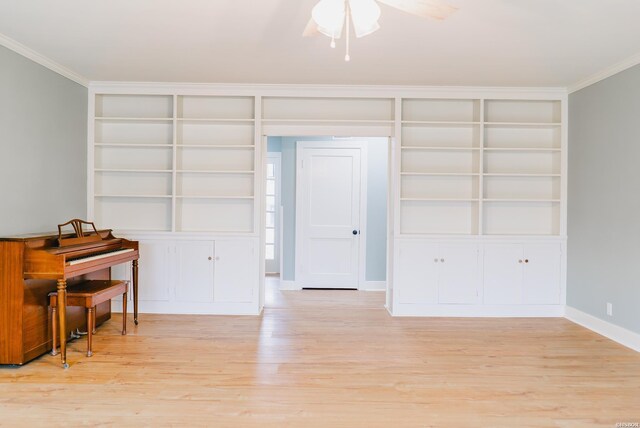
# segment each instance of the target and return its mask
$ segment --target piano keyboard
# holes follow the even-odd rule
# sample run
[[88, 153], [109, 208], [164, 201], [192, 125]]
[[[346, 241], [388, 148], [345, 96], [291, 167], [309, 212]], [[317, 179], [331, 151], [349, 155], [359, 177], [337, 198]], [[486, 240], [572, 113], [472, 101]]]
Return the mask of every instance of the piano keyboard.
[[129, 248], [127, 249], [117, 250], [86, 257], [82, 257], [68, 261], [67, 261], [66, 265], [69, 266], [75, 265], [92, 261], [113, 256], [130, 252], [134, 252], [134, 249]]

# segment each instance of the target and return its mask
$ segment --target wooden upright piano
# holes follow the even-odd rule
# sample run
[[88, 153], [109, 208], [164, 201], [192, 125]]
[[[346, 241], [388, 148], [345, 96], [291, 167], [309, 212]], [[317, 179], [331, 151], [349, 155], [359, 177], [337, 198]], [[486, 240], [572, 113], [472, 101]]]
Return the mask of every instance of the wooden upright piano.
[[[94, 279], [111, 279], [111, 266], [132, 261], [134, 323], [138, 325], [138, 242], [114, 237], [111, 230], [97, 230], [83, 231], [68, 234], [26, 235], [0, 239], [0, 364], [21, 365], [51, 350], [52, 346], [48, 293], [57, 290], [59, 298], [58, 309], [61, 359], [63, 367], [68, 367], [66, 356], [66, 343], [69, 333], [77, 328], [86, 328], [84, 308], [66, 306], [66, 287], [85, 280]], [[96, 325], [102, 323], [111, 317], [110, 300], [96, 307]], [[77, 239], [78, 235], [83, 235], [87, 239]], [[59, 245], [62, 240], [67, 243], [63, 246]]]

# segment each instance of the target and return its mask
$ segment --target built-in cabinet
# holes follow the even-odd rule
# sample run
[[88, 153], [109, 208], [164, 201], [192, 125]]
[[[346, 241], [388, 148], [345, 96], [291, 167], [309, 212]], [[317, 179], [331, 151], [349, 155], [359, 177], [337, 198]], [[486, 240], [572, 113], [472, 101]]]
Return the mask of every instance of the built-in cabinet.
[[394, 273], [395, 309], [398, 315], [493, 315], [537, 315], [560, 315], [562, 296], [562, 243], [528, 242], [484, 242], [477, 240], [440, 241], [415, 238], [399, 240], [396, 244], [396, 257], [398, 261]]
[[399, 284], [397, 302], [401, 304], [474, 304], [478, 301], [479, 280], [478, 269], [479, 253], [478, 246], [473, 244], [442, 243], [419, 240], [404, 240], [397, 245], [398, 261], [396, 283]]
[[[259, 263], [257, 242], [256, 238], [223, 238], [180, 240], [128, 236], [133, 239], [140, 238], [140, 249], [141, 257], [139, 262], [140, 286], [140, 308], [142, 312], [175, 313], [226, 313], [257, 314], [259, 293], [258, 268]], [[129, 279], [130, 271], [122, 266], [113, 270], [112, 276], [121, 279]]]
[[560, 303], [561, 295], [561, 245], [556, 243], [529, 243], [525, 244], [485, 244], [484, 259], [484, 270], [485, 274], [484, 289], [484, 302], [488, 304], [531, 304], [556, 305]]
[[202, 85], [136, 85], [100, 84], [89, 88], [89, 216], [101, 227], [112, 227], [118, 235], [141, 236], [141, 309], [154, 312], [259, 313], [263, 299], [259, 284], [264, 270], [264, 135], [287, 136], [390, 137], [388, 270], [387, 307], [395, 315], [560, 315], [564, 301], [566, 261], [567, 116], [566, 93], [555, 90], [459, 88], [374, 88]]

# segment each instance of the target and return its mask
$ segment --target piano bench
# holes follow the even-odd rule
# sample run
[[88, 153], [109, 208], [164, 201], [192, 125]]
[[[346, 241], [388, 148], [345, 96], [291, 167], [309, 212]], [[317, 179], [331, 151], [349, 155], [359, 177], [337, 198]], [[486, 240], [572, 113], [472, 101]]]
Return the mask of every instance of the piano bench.
[[[87, 356], [92, 357], [92, 337], [95, 332], [95, 307], [100, 304], [120, 295], [123, 295], [123, 320], [122, 335], [126, 335], [127, 301], [128, 281], [114, 280], [87, 280], [69, 287], [67, 290], [67, 306], [78, 306], [86, 308], [87, 316]], [[52, 311], [52, 326], [53, 340], [52, 355], [57, 355], [57, 318], [56, 314], [57, 300], [57, 292], [52, 292], [48, 294]]]

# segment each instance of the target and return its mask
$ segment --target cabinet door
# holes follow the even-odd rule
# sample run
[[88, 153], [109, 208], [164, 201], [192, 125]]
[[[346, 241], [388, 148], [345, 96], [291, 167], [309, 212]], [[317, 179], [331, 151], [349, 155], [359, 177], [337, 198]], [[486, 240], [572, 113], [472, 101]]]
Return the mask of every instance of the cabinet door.
[[216, 302], [230, 302], [239, 303], [252, 302], [258, 281], [257, 265], [258, 265], [256, 253], [255, 242], [250, 240], [216, 240], [215, 245], [216, 255], [214, 289], [214, 298]]
[[169, 244], [158, 242], [139, 242], [139, 249], [140, 256], [139, 261], [139, 284], [138, 288], [140, 301], [168, 301], [170, 297], [170, 254], [173, 247]]
[[190, 242], [179, 243], [176, 248], [177, 252], [177, 271], [176, 300], [180, 301], [195, 302], [212, 302], [214, 294], [213, 276], [214, 262], [213, 264], [214, 250], [214, 245], [212, 241], [194, 241]]
[[[139, 251], [140, 255], [139, 262], [139, 301], [169, 301], [170, 269], [169, 257], [172, 247], [168, 244], [161, 242], [147, 242], [141, 241], [139, 244]], [[112, 267], [111, 272], [111, 278], [131, 281], [132, 277], [131, 272], [131, 263], [126, 263]], [[128, 295], [129, 301], [133, 299], [131, 288]], [[112, 300], [121, 301], [121, 297], [117, 297]]]
[[525, 262], [524, 266], [523, 287], [524, 303], [531, 304], [560, 304], [560, 298], [561, 253], [560, 244], [556, 243], [550, 244], [525, 244], [524, 251]]
[[438, 245], [434, 243], [415, 241], [403, 241], [398, 244], [398, 256], [395, 286], [399, 303], [404, 304], [438, 304], [438, 299], [437, 279], [438, 277], [438, 263], [434, 261], [438, 258]]
[[486, 244], [484, 254], [484, 277], [483, 281], [484, 289], [484, 304], [522, 304], [523, 249], [521, 244]]
[[439, 291], [438, 301], [442, 304], [472, 304], [477, 302], [478, 290], [478, 246], [475, 244], [440, 244], [440, 250], [439, 269], [440, 269], [438, 285]]

